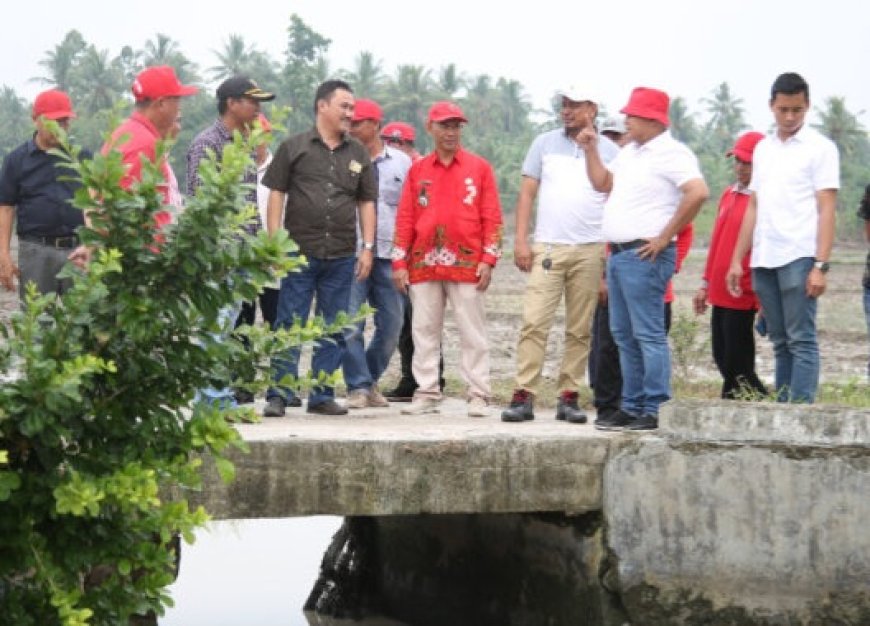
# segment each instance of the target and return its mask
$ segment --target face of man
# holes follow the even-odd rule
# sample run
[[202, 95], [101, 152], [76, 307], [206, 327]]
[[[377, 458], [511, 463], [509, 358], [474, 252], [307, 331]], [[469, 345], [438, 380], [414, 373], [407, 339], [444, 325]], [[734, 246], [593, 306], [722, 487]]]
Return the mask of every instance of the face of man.
[[346, 90], [340, 89], [336, 89], [328, 101], [324, 99], [317, 101], [317, 111], [318, 123], [322, 125], [325, 130], [337, 133], [349, 132], [354, 109], [354, 98], [352, 93]]
[[152, 120], [162, 138], [172, 138], [180, 129], [181, 112], [180, 111], [181, 101], [180, 97], [166, 97], [158, 99], [151, 104], [154, 109]]
[[435, 150], [442, 154], [453, 154], [459, 149], [461, 140], [461, 134], [463, 123], [457, 119], [451, 119], [438, 122], [429, 122], [426, 127], [433, 138]]
[[734, 165], [735, 173], [738, 183], [741, 187], [748, 187], [751, 180], [752, 172], [752, 163], [741, 160], [735, 156], [734, 159]]
[[260, 114], [260, 101], [245, 96], [238, 98], [229, 98], [227, 101], [227, 110], [240, 129], [249, 129]]
[[561, 107], [561, 118], [565, 129], [568, 134], [573, 136], [580, 132], [587, 124], [591, 118], [593, 121], [597, 114], [597, 105], [588, 101], [579, 102], [571, 100], [567, 97], [563, 97]]
[[626, 135], [629, 139], [641, 145], [660, 134], [664, 131], [665, 127], [661, 123], [649, 119], [628, 115], [625, 117]]
[[623, 146], [626, 142], [625, 140], [626, 134], [613, 131], [603, 131], [602, 134], [609, 139], [619, 146]]
[[774, 115], [778, 135], [782, 140], [794, 135], [803, 125], [806, 114], [809, 108], [809, 103], [806, 93], [790, 94], [777, 93], [769, 105]]
[[364, 145], [368, 145], [377, 140], [379, 129], [379, 122], [370, 119], [354, 121], [350, 122], [350, 134], [357, 139]]
[[[37, 144], [41, 149], [46, 150], [53, 149], [59, 147], [60, 143], [57, 137], [48, 129], [45, 118], [41, 116], [35, 120], [36, 132], [35, 140]], [[69, 127], [70, 118], [61, 118], [54, 121], [63, 129], [67, 131]]]

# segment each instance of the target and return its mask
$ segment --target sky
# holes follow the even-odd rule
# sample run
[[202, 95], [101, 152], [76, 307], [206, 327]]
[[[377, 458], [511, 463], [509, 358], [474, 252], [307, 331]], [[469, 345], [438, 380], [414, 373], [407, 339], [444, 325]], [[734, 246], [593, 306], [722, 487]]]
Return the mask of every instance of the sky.
[[[453, 61], [465, 73], [511, 78], [523, 84], [534, 107], [545, 108], [560, 85], [576, 83], [597, 94], [610, 113], [622, 108], [634, 86], [654, 87], [686, 99], [691, 111], [703, 112], [703, 100], [723, 80], [743, 102], [750, 125], [764, 131], [773, 120], [767, 106], [770, 85], [780, 72], [799, 71], [810, 84], [812, 105], [820, 106], [831, 96], [846, 97], [846, 107], [855, 114], [870, 108], [870, 80], [866, 80], [866, 63], [870, 56], [870, 38], [866, 34], [870, 5], [856, 0], [729, 0], [718, 2], [691, 0], [615, 0], [596, 4], [565, 0], [489, 3], [466, 0], [440, 0], [436, 3], [407, 0], [371, 0], [351, 3], [344, 0], [260, 0], [256, 2], [153, 0], [135, 3], [100, 0], [32, 0], [8, 5], [3, 36], [0, 40], [0, 80], [30, 100], [43, 86], [28, 79], [41, 74], [38, 61], [72, 29], [78, 29], [89, 42], [116, 55], [124, 44], [139, 48], [159, 31], [178, 41], [183, 52], [204, 70], [215, 63], [214, 53], [233, 32], [278, 59], [284, 54], [289, 16], [295, 12], [315, 31], [332, 40], [328, 55], [333, 69], [350, 68], [359, 51], [370, 50], [390, 74], [398, 63], [422, 64], [435, 70]], [[858, 118], [867, 126], [869, 118], [862, 113]]]

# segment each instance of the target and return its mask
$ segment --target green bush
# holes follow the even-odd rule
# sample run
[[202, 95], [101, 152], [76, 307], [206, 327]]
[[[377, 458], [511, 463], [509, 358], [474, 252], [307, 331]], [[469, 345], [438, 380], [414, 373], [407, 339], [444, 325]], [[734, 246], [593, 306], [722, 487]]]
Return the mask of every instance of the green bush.
[[231, 421], [240, 417], [213, 407], [191, 406], [196, 389], [227, 382], [245, 364], [255, 363], [248, 384], [259, 389], [268, 383], [268, 356], [317, 337], [325, 330], [320, 320], [279, 333], [250, 329], [251, 353], [235, 338], [220, 340], [220, 312], [243, 299], [251, 301], [263, 286], [301, 263], [287, 256], [296, 249], [283, 230], [274, 236], [241, 234], [240, 226], [254, 215], [255, 208], [245, 206], [240, 180], [258, 132], [247, 143], [239, 136], [225, 149], [221, 162], [205, 161], [201, 168], [203, 186], [174, 223], [156, 237], [153, 214], [161, 209], [160, 172], [146, 163], [142, 183], [127, 192], [118, 185], [124, 168], [116, 151], [81, 163], [69, 159], [70, 174], [84, 181], [74, 203], [92, 210], [92, 229], [82, 229], [82, 239], [94, 249], [88, 272], [69, 269], [75, 284], [62, 299], [30, 293], [24, 310], [14, 315], [10, 325], [1, 329], [0, 368], [6, 380], [0, 389], [0, 620], [18, 626], [125, 624], [131, 614], [162, 613], [171, 600], [165, 592], [174, 575], [173, 536], [193, 542], [193, 530], [207, 521], [207, 512], [164, 497], [171, 486], [181, 493], [200, 486], [200, 452], [214, 456], [226, 480], [232, 478], [232, 466], [225, 456], [230, 447], [244, 447]]

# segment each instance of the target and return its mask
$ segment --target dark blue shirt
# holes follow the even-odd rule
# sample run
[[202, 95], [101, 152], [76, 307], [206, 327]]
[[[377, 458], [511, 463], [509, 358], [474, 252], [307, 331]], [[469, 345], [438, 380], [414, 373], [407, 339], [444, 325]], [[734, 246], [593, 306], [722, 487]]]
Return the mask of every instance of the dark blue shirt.
[[[71, 204], [75, 190], [81, 185], [79, 180], [67, 180], [76, 174], [63, 164], [64, 160], [40, 149], [32, 138], [8, 154], [0, 171], [0, 205], [10, 205], [16, 208], [18, 235], [43, 236], [71, 236], [83, 222], [82, 212]], [[83, 150], [81, 158], [91, 158]]]

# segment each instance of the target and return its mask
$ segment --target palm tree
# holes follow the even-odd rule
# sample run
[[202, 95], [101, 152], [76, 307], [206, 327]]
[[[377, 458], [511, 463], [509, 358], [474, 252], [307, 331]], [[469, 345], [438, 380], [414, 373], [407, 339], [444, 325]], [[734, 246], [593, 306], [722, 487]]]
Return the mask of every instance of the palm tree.
[[404, 121], [414, 125], [417, 129], [419, 138], [425, 140], [424, 125], [428, 108], [437, 96], [434, 82], [431, 76], [431, 71], [422, 65], [413, 65], [406, 64], [397, 66], [394, 76], [386, 87], [387, 113], [388, 119]]
[[79, 59], [86, 49], [87, 44], [79, 31], [73, 30], [67, 32], [62, 42], [46, 53], [43, 59], [37, 63], [47, 71], [47, 75], [35, 77], [31, 80], [54, 86], [58, 89], [68, 91], [71, 87], [71, 75]]
[[110, 59], [108, 50], [99, 50], [91, 44], [82, 56], [81, 60], [74, 72], [74, 90], [78, 95], [78, 107], [88, 115], [92, 115], [100, 111], [111, 108], [125, 90], [126, 86], [123, 68], [118, 58]]
[[669, 109], [670, 131], [674, 138], [696, 149], [698, 140], [698, 127], [693, 114], [689, 112], [685, 98], [678, 96], [671, 100]]
[[382, 68], [382, 62], [375, 59], [373, 54], [368, 51], [361, 51], [355, 59], [354, 69], [340, 72], [342, 78], [350, 83], [356, 96], [367, 98], [378, 99], [382, 95], [385, 78]]
[[456, 97], [457, 93], [465, 86], [465, 82], [458, 71], [455, 63], [450, 63], [439, 70], [437, 85], [438, 89], [443, 93], [443, 97], [448, 99]]
[[840, 151], [841, 156], [848, 157], [852, 156], [861, 149], [866, 148], [868, 143], [866, 130], [856, 116], [865, 113], [861, 111], [856, 115], [847, 110], [844, 97], [829, 97], [825, 102], [825, 109], [817, 109], [820, 122], [812, 125], [835, 143]]
[[712, 142], [711, 149], [718, 153], [726, 151], [741, 132], [748, 127], [744, 118], [743, 99], [734, 97], [727, 82], [723, 82], [711, 92], [712, 97], [702, 99], [710, 116], [705, 127], [708, 142]]
[[10, 87], [4, 85], [0, 91], [0, 159], [5, 158], [6, 155], [26, 138], [31, 128], [30, 112], [25, 101]]
[[148, 66], [167, 65], [173, 67], [180, 81], [184, 83], [199, 82], [196, 64], [191, 61], [181, 52], [179, 44], [167, 35], [158, 32], [154, 39], [146, 41], [139, 55], [142, 66]]

